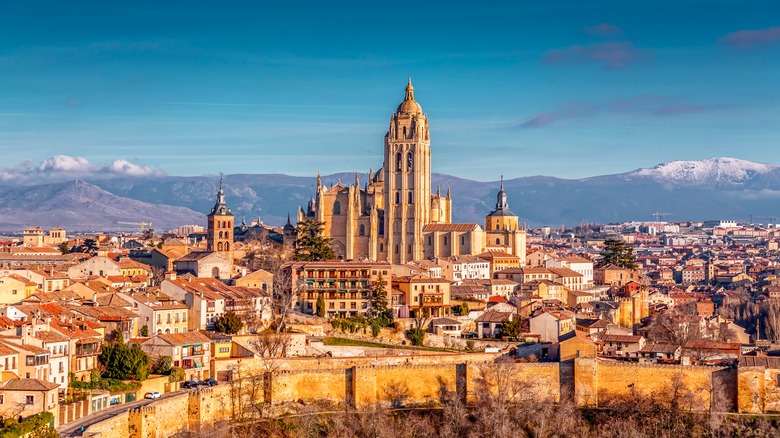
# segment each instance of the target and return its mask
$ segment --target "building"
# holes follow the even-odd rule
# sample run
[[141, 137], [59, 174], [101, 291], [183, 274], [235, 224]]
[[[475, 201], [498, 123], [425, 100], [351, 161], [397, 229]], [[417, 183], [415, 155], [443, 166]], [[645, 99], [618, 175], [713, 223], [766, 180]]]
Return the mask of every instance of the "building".
[[500, 251], [515, 255], [520, 259], [519, 266], [524, 266], [526, 262], [526, 232], [524, 228], [520, 226], [519, 221], [517, 216], [509, 210], [508, 205], [507, 195], [504, 190], [503, 175], [501, 181], [500, 189], [497, 195], [496, 209], [486, 216], [485, 231], [485, 250], [490, 251]]
[[[368, 180], [363, 187], [356, 171], [354, 184], [346, 185], [339, 181], [329, 187], [323, 184], [319, 174], [315, 193], [306, 210], [299, 209], [297, 221], [316, 220], [323, 223], [323, 236], [331, 239], [333, 249], [337, 257], [347, 260], [366, 259], [401, 264], [414, 260], [479, 254], [485, 251], [488, 235], [478, 224], [451, 224], [452, 200], [449, 188], [443, 197], [439, 187], [433, 192], [431, 186], [431, 150], [428, 118], [415, 98], [411, 78], [406, 87], [404, 99], [391, 116], [389, 128], [384, 138], [384, 160], [382, 168], [375, 173], [369, 169]], [[508, 209], [505, 192], [500, 191], [496, 210], [489, 215], [487, 220], [493, 227], [490, 234], [490, 244], [525, 259], [525, 231]]]
[[540, 335], [540, 342], [557, 342], [560, 336], [575, 330], [576, 324], [575, 315], [571, 312], [559, 310], [560, 311], [551, 311], [542, 313], [534, 317], [529, 319], [529, 325], [531, 333]]
[[167, 334], [185, 332], [189, 329], [188, 320], [189, 308], [187, 305], [173, 299], [160, 292], [158, 288], [154, 288], [148, 290], [117, 294], [132, 304], [134, 311], [139, 314], [139, 332], [146, 326], [146, 331], [149, 335], [156, 334]]
[[54, 383], [32, 378], [28, 379], [11, 378], [0, 386], [0, 416], [7, 418], [26, 418], [44, 411], [54, 411], [58, 405], [58, 385]]
[[422, 316], [443, 317], [450, 313], [450, 281], [443, 278], [433, 278], [420, 275], [413, 276], [397, 277], [392, 280], [393, 292], [392, 305], [394, 309], [398, 306], [399, 310], [396, 316], [403, 317], [417, 317]]
[[372, 293], [380, 279], [384, 284], [388, 303], [396, 312], [401, 305], [391, 300], [392, 272], [390, 263], [372, 262], [346, 262], [333, 261], [329, 262], [297, 262], [287, 264], [280, 269], [281, 281], [285, 288], [298, 297], [298, 307], [303, 313], [316, 314], [316, 303], [319, 298], [323, 298], [325, 305], [325, 313], [327, 317], [347, 317], [365, 313], [368, 309]]
[[211, 339], [198, 331], [193, 331], [184, 333], [156, 335], [139, 343], [141, 349], [153, 357], [167, 356], [171, 357], [173, 366], [184, 368], [186, 380], [201, 380], [210, 378]]
[[122, 271], [119, 265], [115, 261], [108, 257], [103, 255], [99, 255], [85, 260], [67, 269], [67, 274], [70, 279], [85, 278], [93, 276], [118, 276], [122, 275]]
[[182, 275], [188, 273], [200, 278], [230, 279], [233, 269], [233, 264], [232, 259], [223, 251], [193, 251], [173, 261], [173, 267], [177, 274]]
[[222, 176], [220, 176], [220, 182], [215, 205], [211, 210], [207, 217], [207, 251], [220, 253], [232, 263], [232, 256], [234, 241], [234, 217], [227, 205], [225, 201], [225, 197], [222, 185]]

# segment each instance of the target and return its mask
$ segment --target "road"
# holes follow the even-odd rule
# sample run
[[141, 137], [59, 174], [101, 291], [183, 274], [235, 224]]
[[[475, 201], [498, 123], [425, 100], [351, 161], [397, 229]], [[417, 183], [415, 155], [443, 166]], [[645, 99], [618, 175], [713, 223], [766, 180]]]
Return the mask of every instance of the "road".
[[[81, 427], [87, 428], [91, 425], [127, 411], [131, 409], [148, 405], [156, 401], [149, 399], [142, 399], [133, 402], [112, 406], [96, 414], [80, 418], [80, 419], [57, 428], [57, 432], [63, 437], [74, 437], [82, 435]], [[185, 392], [181, 390], [164, 394], [161, 398], [167, 398]]]

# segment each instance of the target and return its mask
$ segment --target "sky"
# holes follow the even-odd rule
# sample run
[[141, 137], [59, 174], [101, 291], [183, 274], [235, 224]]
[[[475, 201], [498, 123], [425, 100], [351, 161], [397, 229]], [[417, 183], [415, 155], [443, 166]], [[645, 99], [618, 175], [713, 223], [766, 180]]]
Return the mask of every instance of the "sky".
[[219, 173], [279, 173], [302, 175], [376, 169], [381, 165], [384, 133], [411, 75], [417, 100], [429, 116], [433, 171], [483, 181], [538, 175], [572, 178], [624, 172], [669, 161], [729, 157], [780, 165], [780, 4], [776, 0], [628, 2], [624, 1], [362, 2], [288, 1], [284, 2], [200, 1], [69, 2], [24, 0], [0, 2], [0, 183], [34, 169], [39, 175], [73, 170], [136, 175], [213, 175]]

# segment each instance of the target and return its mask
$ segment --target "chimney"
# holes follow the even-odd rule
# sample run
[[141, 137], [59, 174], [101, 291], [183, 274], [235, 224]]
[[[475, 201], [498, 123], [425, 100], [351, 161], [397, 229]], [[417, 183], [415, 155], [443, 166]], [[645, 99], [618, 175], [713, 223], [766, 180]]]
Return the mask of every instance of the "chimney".
[[177, 276], [175, 271], [169, 271], [165, 273], [165, 279], [173, 281], [174, 280], [176, 280]]
[[98, 297], [96, 292], [94, 293], [93, 294], [93, 302], [95, 307], [99, 306], [98, 305]]

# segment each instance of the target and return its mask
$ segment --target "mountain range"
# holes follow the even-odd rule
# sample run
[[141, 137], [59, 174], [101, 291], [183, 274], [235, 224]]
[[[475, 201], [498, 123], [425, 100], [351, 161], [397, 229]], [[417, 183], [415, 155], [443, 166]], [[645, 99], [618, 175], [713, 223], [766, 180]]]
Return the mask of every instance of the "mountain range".
[[[766, 223], [780, 217], [780, 166], [727, 158], [713, 158], [699, 161], [674, 161], [625, 173], [577, 179], [568, 179], [540, 176], [523, 177], [503, 181], [511, 210], [530, 226], [617, 222], [633, 220], [649, 221], [657, 211], [669, 221], [725, 219]], [[34, 185], [0, 185], [0, 231], [19, 231], [26, 225], [58, 226], [75, 231], [99, 230], [112, 231], [138, 229], [131, 223], [151, 222], [158, 231], [184, 224], [205, 224], [205, 215], [213, 205], [219, 178], [202, 176], [188, 177], [156, 175], [141, 178], [129, 176]], [[289, 212], [294, 218], [297, 208], [306, 206], [314, 191], [316, 177], [301, 177], [278, 174], [234, 174], [224, 176], [224, 187], [228, 204], [240, 223], [245, 216], [247, 223], [257, 218], [270, 225], [283, 225]], [[453, 199], [453, 221], [483, 223], [485, 215], [494, 208], [499, 182], [480, 182], [442, 174], [433, 174], [433, 191], [440, 185], [443, 194], [450, 186]], [[347, 185], [354, 181], [354, 172], [322, 176], [323, 183], [329, 185], [340, 180]], [[361, 174], [360, 183], [365, 184], [367, 174]]]

